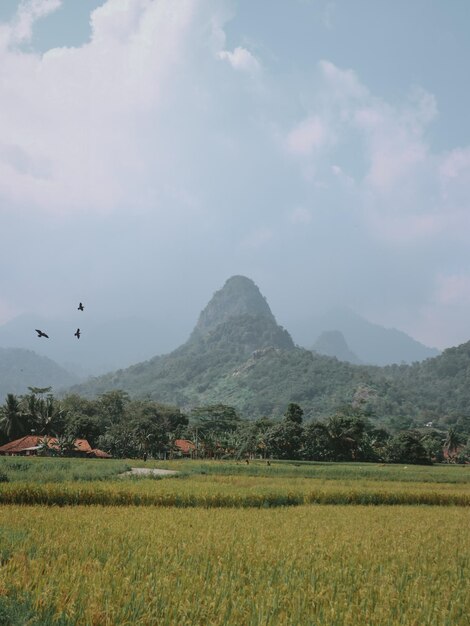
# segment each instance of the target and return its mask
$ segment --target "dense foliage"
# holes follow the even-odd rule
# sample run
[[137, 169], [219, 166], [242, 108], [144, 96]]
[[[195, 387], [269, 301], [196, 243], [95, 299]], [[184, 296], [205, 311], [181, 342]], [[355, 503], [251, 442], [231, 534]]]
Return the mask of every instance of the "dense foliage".
[[13, 440], [32, 432], [44, 436], [44, 453], [51, 453], [47, 443], [47, 437], [54, 436], [58, 438], [57, 454], [67, 456], [74, 447], [74, 438], [86, 438], [90, 444], [121, 458], [170, 458], [181, 453], [175, 441], [182, 438], [190, 439], [197, 446], [194, 455], [201, 458], [228, 458], [245, 459], [256, 458], [293, 459], [319, 461], [374, 461], [424, 464], [443, 460], [465, 462], [469, 457], [469, 430], [452, 428], [446, 432], [428, 427], [410, 430], [384, 429], [368, 414], [367, 395], [357, 395], [353, 403], [345, 406], [324, 420], [314, 420], [304, 423], [304, 411], [297, 403], [289, 403], [282, 419], [262, 418], [251, 420], [241, 417], [235, 408], [221, 403], [196, 407], [186, 415], [178, 407], [161, 404], [153, 400], [133, 400], [123, 391], [106, 392], [94, 400], [71, 395], [59, 400], [54, 397], [48, 388], [31, 388], [30, 393], [20, 398], [10, 393], [0, 411], [0, 433], [4, 441]]
[[324, 419], [344, 405], [352, 403], [358, 394], [366, 397], [366, 408], [382, 425], [394, 428], [420, 428], [431, 422], [433, 427], [447, 430], [451, 425], [467, 431], [470, 415], [470, 342], [448, 350], [438, 357], [410, 365], [396, 365], [384, 367], [358, 366], [293, 346], [290, 335], [266, 316], [244, 314], [224, 321], [204, 333], [197, 333], [185, 344], [170, 354], [94, 379], [73, 388], [76, 392], [91, 398], [111, 390], [124, 389], [134, 398], [150, 398], [186, 409], [201, 405], [223, 403], [235, 407], [240, 414], [254, 419], [264, 416], [277, 417], [289, 402], [301, 403], [307, 418]]

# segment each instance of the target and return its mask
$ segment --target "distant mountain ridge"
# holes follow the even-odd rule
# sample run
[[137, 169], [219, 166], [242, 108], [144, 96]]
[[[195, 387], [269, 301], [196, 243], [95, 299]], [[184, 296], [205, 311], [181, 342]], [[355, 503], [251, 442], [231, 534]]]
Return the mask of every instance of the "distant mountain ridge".
[[[30, 350], [52, 359], [61, 366], [80, 377], [104, 373], [151, 357], [155, 354], [164, 351], [160, 346], [159, 335], [161, 331], [156, 325], [144, 319], [130, 318], [112, 318], [106, 322], [95, 320], [86, 307], [84, 312], [57, 319], [48, 319], [31, 315], [22, 315], [0, 326], [0, 346], [6, 348], [20, 348]], [[42, 327], [50, 336], [50, 340], [38, 339], [33, 329]], [[79, 342], [73, 335], [77, 327], [81, 327], [82, 335]]]
[[[184, 409], [208, 404], [223, 403], [236, 407], [245, 417], [281, 416], [289, 402], [298, 402], [304, 410], [306, 418], [331, 415], [342, 406], [365, 398], [364, 409], [380, 424], [396, 422], [398, 429], [402, 423], [441, 423], [443, 427], [460, 419], [470, 419], [470, 342], [445, 351], [442, 355], [409, 365], [397, 364], [384, 367], [355, 365], [296, 346], [288, 332], [278, 324], [266, 301], [252, 280], [239, 276], [230, 278], [204, 308], [189, 339], [173, 352], [74, 385], [67, 390], [90, 397], [115, 389], [126, 390], [133, 398], [146, 397], [165, 403], [178, 405]], [[28, 376], [20, 388], [4, 373], [5, 392], [23, 393], [27, 386], [54, 386], [55, 391], [73, 383], [57, 376], [47, 358], [36, 370], [45, 376]], [[339, 333], [333, 333], [339, 347], [345, 348], [346, 343]], [[4, 372], [14, 369], [11, 364], [4, 367]], [[36, 365], [40, 357], [34, 355]]]
[[[133, 317], [119, 317], [119, 313], [114, 313], [106, 320], [94, 317], [92, 307], [85, 303], [84, 313], [73, 310], [68, 315], [53, 319], [24, 314], [0, 326], [0, 348], [22, 348], [50, 358], [69, 371], [82, 378], [89, 375], [98, 375], [141, 362], [158, 354], [165, 354], [181, 344], [182, 339], [189, 334], [190, 325], [185, 321], [185, 328], [176, 328], [174, 324], [163, 325], [149, 319]], [[288, 326], [295, 343], [310, 350], [323, 331], [341, 331], [349, 349], [357, 358], [358, 362], [382, 365], [395, 363], [420, 361], [438, 354], [437, 350], [426, 347], [400, 331], [385, 328], [367, 321], [351, 311], [342, 309], [330, 312], [323, 316], [301, 322], [292, 322]], [[222, 321], [241, 314], [259, 315], [272, 321], [274, 317], [266, 300], [252, 280], [243, 276], [232, 276], [214, 296], [201, 313], [190, 338], [203, 335]], [[52, 336], [50, 341], [38, 340], [34, 328], [42, 328]], [[77, 327], [81, 327], [82, 335], [79, 342], [73, 335]], [[336, 357], [354, 362], [350, 354], [348, 358], [333, 352]], [[330, 354], [331, 349], [319, 350]]]
[[323, 331], [313, 346], [314, 351], [324, 355], [337, 358], [338, 360], [348, 362], [354, 364], [361, 364], [361, 362], [355, 354], [350, 349], [342, 333], [336, 330], [332, 330], [330, 331]]
[[77, 378], [49, 358], [39, 355], [32, 351], [14, 348], [0, 348], [0, 401], [2, 402], [8, 393], [21, 394], [27, 393], [29, 386], [44, 387], [52, 386], [55, 392], [77, 382]]
[[183, 405], [193, 404], [203, 400], [205, 394], [215, 378], [231, 371], [257, 351], [267, 348], [288, 351], [296, 350], [294, 344], [288, 332], [278, 325], [267, 303], [252, 280], [238, 275], [227, 280], [223, 288], [215, 293], [200, 315], [196, 326], [187, 342], [168, 355], [154, 357], [150, 360], [110, 374], [94, 378], [90, 382], [75, 386], [74, 391], [91, 395], [105, 391], [109, 388], [132, 388], [136, 393]]
[[[173, 352], [97, 378], [73, 387], [73, 391], [90, 397], [114, 389], [123, 389], [135, 397], [146, 397], [178, 405], [185, 409], [206, 404], [222, 403], [234, 406], [245, 416], [280, 415], [289, 402], [297, 402], [304, 408], [306, 417], [330, 415], [342, 405], [353, 402], [357, 395], [367, 398], [365, 408], [380, 421], [404, 415], [421, 419], [454, 419], [464, 407], [470, 406], [470, 387], [463, 382], [470, 373], [470, 342], [458, 348], [445, 351], [442, 355], [413, 365], [393, 365], [385, 367], [354, 365], [295, 346], [288, 332], [278, 325], [266, 302], [252, 280], [230, 280], [216, 293], [200, 315], [198, 323], [189, 340]], [[458, 393], [454, 393], [454, 380], [459, 380]], [[234, 302], [240, 296], [242, 304]]]
[[436, 349], [425, 346], [402, 331], [391, 328], [386, 328], [377, 324], [370, 322], [356, 313], [346, 308], [335, 308], [322, 315], [305, 320], [290, 323], [290, 327], [295, 341], [306, 348], [312, 348], [323, 332], [335, 330], [341, 332], [349, 348], [363, 364], [384, 366], [393, 364], [410, 363], [437, 356], [440, 352]]

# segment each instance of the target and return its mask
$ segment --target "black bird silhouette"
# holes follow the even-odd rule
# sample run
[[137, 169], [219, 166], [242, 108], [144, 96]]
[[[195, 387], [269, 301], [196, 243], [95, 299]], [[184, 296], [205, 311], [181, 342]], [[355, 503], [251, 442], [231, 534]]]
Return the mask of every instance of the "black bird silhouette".
[[81, 334], [81, 333], [79, 328], [77, 328], [76, 333], [75, 331], [74, 336], [78, 337], [76, 338], [79, 339]]
[[49, 338], [49, 337], [46, 333], [39, 329], [35, 329], [38, 334], [38, 338], [45, 337], [45, 338]]
[[83, 306], [82, 302], [80, 302], [78, 308], [78, 310], [83, 311], [84, 309], [84, 304]]

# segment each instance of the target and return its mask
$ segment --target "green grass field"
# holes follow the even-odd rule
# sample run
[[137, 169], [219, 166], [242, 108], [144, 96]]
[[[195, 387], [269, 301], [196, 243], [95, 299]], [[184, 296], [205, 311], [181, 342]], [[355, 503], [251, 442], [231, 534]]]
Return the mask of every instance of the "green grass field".
[[0, 476], [10, 482], [58, 483], [63, 482], [109, 480], [130, 469], [131, 465], [128, 461], [109, 459], [51, 458], [31, 457], [0, 457]]
[[43, 483], [100, 480], [109, 480], [128, 470], [132, 467], [163, 468], [176, 470], [184, 475], [216, 475], [269, 477], [284, 478], [312, 478], [337, 481], [364, 480], [395, 482], [447, 483], [470, 484], [470, 466], [458, 465], [410, 466], [386, 464], [360, 463], [334, 463], [271, 461], [269, 467], [265, 461], [251, 461], [248, 465], [244, 462], [226, 461], [202, 461], [180, 460], [166, 461], [150, 460], [146, 462], [138, 459], [126, 460], [116, 460], [22, 457], [0, 457], [0, 475], [6, 475], [11, 482], [23, 481]]
[[[311, 503], [336, 504], [389, 504], [470, 505], [470, 468], [459, 466], [439, 466], [431, 467], [354, 464], [273, 463], [269, 466], [264, 462], [241, 463], [214, 461], [208, 462], [177, 461], [169, 462], [115, 461], [68, 459], [27, 459], [3, 458], [1, 469], [8, 478], [7, 482], [0, 483], [0, 504], [75, 505], [86, 504], [123, 506], [127, 505], [197, 507], [252, 507], [296, 505]], [[162, 478], [148, 477], [138, 478], [121, 475], [132, 466], [158, 467], [178, 470], [178, 476]]]
[[[470, 468], [457, 466], [412, 467], [357, 464], [249, 463], [179, 461], [163, 462], [2, 458], [0, 471], [9, 476], [0, 489], [0, 624], [25, 625], [214, 625], [409, 626], [467, 626], [470, 609]], [[159, 479], [118, 476], [130, 467], [144, 466], [179, 470], [178, 477]]]

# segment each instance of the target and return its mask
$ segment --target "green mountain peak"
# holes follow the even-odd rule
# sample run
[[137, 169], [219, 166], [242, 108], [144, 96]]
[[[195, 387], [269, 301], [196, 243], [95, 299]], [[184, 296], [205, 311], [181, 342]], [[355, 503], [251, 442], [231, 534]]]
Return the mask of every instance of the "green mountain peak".
[[244, 316], [250, 316], [263, 317], [275, 324], [275, 319], [266, 300], [255, 283], [245, 276], [235, 275], [228, 279], [222, 288], [216, 292], [201, 313], [192, 334], [192, 338], [206, 335], [217, 327], [233, 318]]

